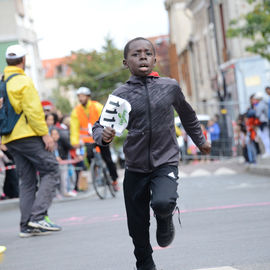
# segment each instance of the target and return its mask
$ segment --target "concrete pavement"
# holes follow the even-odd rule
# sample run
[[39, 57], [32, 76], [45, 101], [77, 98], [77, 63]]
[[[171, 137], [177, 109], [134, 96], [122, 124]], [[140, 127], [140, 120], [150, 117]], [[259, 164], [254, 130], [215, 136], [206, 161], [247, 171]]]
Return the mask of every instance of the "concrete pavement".
[[[226, 160], [222, 161], [218, 161], [219, 164], [222, 164], [228, 168], [237, 168], [237, 172], [247, 172], [251, 174], [257, 175], [270, 176], [270, 158], [264, 159], [258, 157], [258, 164], [245, 164], [241, 157], [239, 157]], [[70, 201], [75, 200], [79, 200], [88, 198], [92, 196], [96, 196], [95, 192], [91, 184], [91, 179], [89, 179], [89, 187], [88, 191], [84, 192], [78, 192], [78, 195], [75, 197], [69, 197], [55, 198], [53, 203], [61, 203]], [[19, 206], [19, 199], [9, 199], [5, 200], [0, 200], [0, 212], [6, 210], [20, 207]], [[186, 172], [190, 170], [194, 170], [194, 164], [184, 165], [180, 164], [180, 176], [187, 176]], [[214, 162], [211, 162], [207, 164], [201, 163], [196, 164], [198, 168], [203, 167], [201, 168], [209, 167], [209, 170], [214, 170], [212, 169], [220, 165]], [[120, 183], [123, 180], [124, 172], [123, 168], [122, 170], [118, 170]], [[1, 180], [0, 183], [1, 186]]]
[[246, 165], [246, 168], [247, 172], [254, 174], [264, 175], [265, 176], [270, 176], [270, 157], [264, 159], [260, 157], [259, 156], [258, 161], [256, 164], [250, 164]]

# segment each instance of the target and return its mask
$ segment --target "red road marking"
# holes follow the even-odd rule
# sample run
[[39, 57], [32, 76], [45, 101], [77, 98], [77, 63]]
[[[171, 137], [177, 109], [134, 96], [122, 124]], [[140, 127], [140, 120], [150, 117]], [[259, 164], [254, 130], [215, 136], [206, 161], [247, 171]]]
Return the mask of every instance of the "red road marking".
[[168, 247], [163, 248], [159, 246], [156, 246], [151, 249], [155, 250], [159, 250], [168, 249], [172, 247], [170, 246], [166, 246]]
[[270, 202], [262, 202], [258, 203], [249, 203], [243, 204], [229, 205], [221, 206], [211, 207], [201, 208], [186, 210], [181, 210], [180, 213], [184, 213], [197, 212], [205, 211], [222, 210], [227, 209], [242, 208], [249, 207], [266, 206], [270, 206]]
[[[113, 222], [126, 220], [126, 216], [124, 215], [122, 216], [118, 214], [114, 214], [110, 216], [89, 217], [85, 216], [77, 217], [72, 217], [56, 220], [60, 224], [64, 226], [81, 225], [82, 225], [105, 222]], [[270, 206], [270, 202], [262, 202], [258, 203], [250, 203], [242, 204], [230, 205], [218, 206], [202, 208], [189, 209], [181, 210], [180, 212], [181, 214], [185, 213], [189, 213], [207, 211], [212, 211], [229, 209], [244, 208], [251, 207], [266, 206]]]
[[[118, 214], [114, 214], [110, 216], [97, 217], [77, 216], [75, 216], [56, 220], [60, 225], [65, 226], [84, 225], [97, 223], [106, 222], [113, 222], [126, 220], [126, 216], [122, 216]], [[270, 202], [261, 202], [257, 203], [249, 203], [243, 204], [229, 205], [210, 207], [193, 209], [189, 209], [181, 210], [180, 213], [189, 213], [207, 211], [211, 211], [229, 209], [242, 208], [253, 207], [266, 206], [270, 206]], [[0, 232], [2, 233], [7, 232], [11, 232], [17, 230], [17, 226], [13, 228], [0, 228]]]

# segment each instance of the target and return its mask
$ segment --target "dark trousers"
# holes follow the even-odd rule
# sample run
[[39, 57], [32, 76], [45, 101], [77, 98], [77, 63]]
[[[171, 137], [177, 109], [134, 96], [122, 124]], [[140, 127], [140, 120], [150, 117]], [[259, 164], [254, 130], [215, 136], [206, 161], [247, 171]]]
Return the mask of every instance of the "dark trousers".
[[7, 170], [6, 173], [4, 183], [3, 190], [5, 194], [8, 198], [18, 198], [19, 196], [19, 183], [18, 178], [16, 173], [16, 169], [11, 169], [13, 170]]
[[175, 166], [166, 165], [156, 169], [150, 173], [139, 173], [126, 170], [125, 172], [124, 185], [124, 194], [129, 234], [131, 236], [135, 248], [134, 253], [137, 261], [136, 264], [137, 268], [142, 267], [147, 269], [154, 265], [152, 254], [153, 251], [150, 242], [149, 232], [150, 222], [150, 204], [156, 216], [163, 217], [167, 217], [172, 214], [175, 208], [178, 196], [177, 191], [178, 168]]
[[[111, 177], [113, 181], [117, 180], [118, 176], [116, 166], [114, 162], [112, 161], [111, 154], [109, 146], [103, 147], [104, 146], [99, 146], [99, 147], [101, 151], [101, 155], [106, 164], [109, 171]], [[93, 148], [96, 147], [95, 144], [86, 143], [87, 154], [87, 158], [90, 165], [91, 164], [91, 160], [94, 156], [93, 152]]]
[[[20, 184], [19, 188], [20, 192], [20, 201], [21, 219], [20, 224], [21, 230], [26, 230], [28, 221], [38, 221], [43, 219], [55, 195], [56, 187], [59, 181], [59, 166], [54, 154], [45, 150], [44, 144], [41, 137], [30, 137], [13, 141], [7, 144], [8, 149], [14, 158], [18, 175], [20, 180]], [[39, 171], [40, 181], [38, 184], [37, 176], [37, 172]], [[38, 191], [36, 194], [37, 188], [38, 185]]]
[[105, 147], [99, 146], [101, 151], [101, 155], [107, 166], [111, 177], [113, 181], [117, 180], [118, 176], [116, 166], [114, 162], [112, 160], [111, 154], [109, 146], [107, 147]]

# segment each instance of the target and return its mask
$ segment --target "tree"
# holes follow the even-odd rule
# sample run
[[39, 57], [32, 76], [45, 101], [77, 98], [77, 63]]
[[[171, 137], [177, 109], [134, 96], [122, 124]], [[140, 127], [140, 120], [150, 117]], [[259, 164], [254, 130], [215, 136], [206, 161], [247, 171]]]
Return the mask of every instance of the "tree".
[[270, 50], [269, 46], [270, 38], [270, 1], [268, 0], [257, 2], [259, 1], [253, 0], [247, 0], [249, 4], [254, 4], [254, 7], [252, 11], [235, 20], [230, 21], [231, 28], [227, 32], [227, 36], [231, 38], [236, 37], [242, 37], [247, 38], [253, 40], [252, 45], [247, 46], [246, 50], [253, 53], [258, 54], [267, 59], [270, 60]]
[[61, 79], [60, 84], [66, 87], [71, 86], [77, 89], [81, 86], [85, 86], [91, 89], [92, 95], [95, 99], [101, 100], [107, 98], [107, 95], [115, 88], [118, 83], [123, 83], [127, 80], [129, 76], [129, 72], [124, 68], [122, 64], [123, 54], [122, 50], [117, 49], [114, 45], [113, 40], [108, 37], [105, 40], [105, 44], [102, 49], [102, 52], [98, 52], [95, 50], [89, 52], [82, 50], [72, 53], [75, 55], [74, 59], [69, 64], [73, 72], [71, 76], [67, 79]]
[[56, 108], [62, 112], [64, 114], [70, 114], [72, 107], [68, 99], [60, 94], [60, 91], [58, 89], [54, 89], [52, 95], [51, 99], [52, 99], [54, 104]]

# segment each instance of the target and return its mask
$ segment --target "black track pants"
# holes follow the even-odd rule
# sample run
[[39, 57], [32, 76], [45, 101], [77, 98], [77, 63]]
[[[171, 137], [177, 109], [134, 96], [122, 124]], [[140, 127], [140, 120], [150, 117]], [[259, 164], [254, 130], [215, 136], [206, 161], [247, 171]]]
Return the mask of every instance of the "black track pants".
[[150, 204], [156, 216], [165, 217], [171, 215], [176, 205], [176, 201], [178, 197], [177, 190], [178, 169], [177, 166], [165, 165], [156, 169], [150, 173], [139, 173], [126, 170], [125, 172], [124, 185], [124, 193], [129, 233], [132, 238], [135, 249], [133, 250], [137, 261], [136, 264], [137, 267], [149, 268], [154, 265], [152, 254], [153, 251], [151, 246], [149, 237], [150, 215]]

